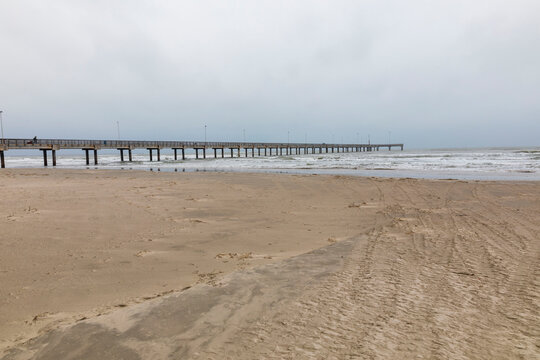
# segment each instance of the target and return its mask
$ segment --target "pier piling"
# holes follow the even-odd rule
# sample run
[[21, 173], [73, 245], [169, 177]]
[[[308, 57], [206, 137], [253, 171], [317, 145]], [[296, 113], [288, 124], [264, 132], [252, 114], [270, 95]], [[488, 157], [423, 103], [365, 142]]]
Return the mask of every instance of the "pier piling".
[[39, 149], [42, 151], [43, 155], [43, 162], [45, 167], [49, 166], [48, 165], [47, 154], [47, 150], [45, 149]]

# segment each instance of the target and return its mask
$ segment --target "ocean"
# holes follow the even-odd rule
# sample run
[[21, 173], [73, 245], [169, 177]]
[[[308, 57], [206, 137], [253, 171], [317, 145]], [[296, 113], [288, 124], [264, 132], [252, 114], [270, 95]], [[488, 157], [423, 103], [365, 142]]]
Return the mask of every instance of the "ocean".
[[[225, 151], [225, 158], [213, 159], [213, 151], [207, 151], [207, 160], [196, 160], [194, 153], [186, 153], [186, 160], [174, 160], [172, 151], [163, 149], [160, 162], [150, 162], [147, 151], [133, 151], [133, 162], [120, 162], [119, 151], [103, 150], [98, 153], [99, 165], [86, 166], [83, 151], [63, 150], [57, 152], [57, 168], [72, 169], [125, 169], [159, 171], [206, 171], [229, 172], [261, 172], [311, 174], [330, 174], [387, 177], [401, 177], [441, 179], [486, 180], [540, 180], [540, 147], [523, 148], [444, 149], [340, 153], [309, 154], [265, 157], [251, 157], [251, 151], [248, 157], [244, 157], [245, 153], [241, 152], [242, 157], [230, 158], [230, 152]], [[36, 168], [43, 167], [42, 154], [37, 150], [12, 150], [6, 152], [6, 167], [11, 168]], [[51, 163], [49, 152], [49, 168]]]

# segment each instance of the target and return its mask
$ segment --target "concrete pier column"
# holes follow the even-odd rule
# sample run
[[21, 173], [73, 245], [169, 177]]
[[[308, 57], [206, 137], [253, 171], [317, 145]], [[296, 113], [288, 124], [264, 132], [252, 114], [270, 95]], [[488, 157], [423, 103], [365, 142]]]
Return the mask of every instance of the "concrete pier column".
[[53, 166], [56, 166], [56, 150], [53, 149], [51, 152], [52, 152], [52, 156]]
[[403, 151], [403, 145], [401, 145], [401, 151]]
[[203, 150], [203, 159], [206, 159], [206, 148], [201, 149]]
[[5, 168], [5, 161], [4, 150], [0, 150], [0, 168]]
[[257, 148], [258, 150], [258, 156], [262, 155], [261, 154], [261, 148]]
[[196, 153], [196, 159], [198, 159], [199, 158], [198, 151], [200, 149], [196, 148], [194, 149]]
[[98, 165], [98, 158], [97, 149], [95, 149], [93, 150], [94, 154], [94, 164], [97, 165]]
[[221, 157], [224, 158], [224, 148], [221, 148]]
[[89, 150], [87, 149], [82, 149], [85, 151], [86, 165], [89, 165]]
[[248, 155], [248, 149], [247, 148], [243, 149], [245, 150], [245, 156], [247, 159]]
[[214, 158], [217, 158], [217, 148], [213, 148], [214, 154]]
[[233, 158], [233, 148], [230, 148], [230, 154], [231, 156], [229, 157]]
[[239, 146], [238, 148], [238, 154], [237, 154], [239, 158], [241, 155], [241, 150]]
[[128, 149], [128, 156], [129, 162], [130, 162], [134, 161], [132, 159], [132, 149]]
[[150, 148], [148, 148], [149, 154], [149, 159], [151, 163], [153, 160], [153, 150]]
[[181, 149], [182, 153], [182, 160], [185, 160], [185, 148], [183, 148]]
[[[272, 156], [272, 149], [270, 146], [269, 151], [269, 156]], [[266, 154], [266, 148], [265, 150], [265, 156]]]
[[160, 161], [160, 148], [155, 149], [157, 150], [157, 160]]
[[254, 149], [254, 147], [250, 150], [252, 150], [252, 157], [256, 156], [254, 154], [255, 147]]
[[48, 166], [47, 155], [47, 150], [45, 149], [41, 149], [41, 150], [43, 153], [43, 158], [44, 166]]
[[173, 149], [174, 153], [174, 160], [177, 160], [177, 149], [175, 148]]
[[267, 156], [267, 149], [265, 146], [264, 151], [264, 156]]
[[120, 158], [121, 162], [124, 162], [124, 154], [123, 150], [124, 151], [123, 149], [119, 149], [120, 153]]

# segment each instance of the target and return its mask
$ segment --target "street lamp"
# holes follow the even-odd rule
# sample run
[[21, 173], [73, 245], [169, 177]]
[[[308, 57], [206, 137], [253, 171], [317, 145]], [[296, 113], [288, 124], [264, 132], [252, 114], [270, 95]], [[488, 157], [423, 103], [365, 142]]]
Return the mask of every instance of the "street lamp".
[[288, 140], [287, 142], [289, 145], [290, 141], [290, 131], [288, 131], [287, 141]]
[[207, 126], [205, 123], [204, 128], [204, 141], [206, 144], [207, 140]]

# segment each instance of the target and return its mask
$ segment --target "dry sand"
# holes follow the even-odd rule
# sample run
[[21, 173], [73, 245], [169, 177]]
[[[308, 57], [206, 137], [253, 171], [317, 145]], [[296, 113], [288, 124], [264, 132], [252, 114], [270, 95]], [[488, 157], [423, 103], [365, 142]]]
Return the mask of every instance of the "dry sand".
[[178, 173], [54, 170], [9, 170], [0, 172], [0, 343], [7, 359], [45, 358], [232, 358], [537, 358], [540, 354], [540, 182], [478, 182], [255, 174]]

